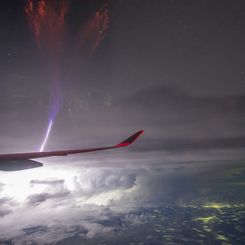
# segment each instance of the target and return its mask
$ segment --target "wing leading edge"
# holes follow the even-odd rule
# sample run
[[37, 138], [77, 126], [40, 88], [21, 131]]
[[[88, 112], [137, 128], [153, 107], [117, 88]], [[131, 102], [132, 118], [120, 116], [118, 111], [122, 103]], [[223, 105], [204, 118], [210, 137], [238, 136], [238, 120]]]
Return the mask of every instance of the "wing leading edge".
[[111, 146], [95, 148], [82, 149], [70, 150], [59, 151], [39, 152], [24, 153], [4, 154], [0, 154], [0, 161], [7, 161], [26, 160], [40, 158], [56, 156], [66, 156], [72, 154], [84, 153], [112, 149], [124, 147], [128, 146], [134, 142], [144, 131], [145, 130], [142, 130], [137, 132], [125, 140], [118, 144]]

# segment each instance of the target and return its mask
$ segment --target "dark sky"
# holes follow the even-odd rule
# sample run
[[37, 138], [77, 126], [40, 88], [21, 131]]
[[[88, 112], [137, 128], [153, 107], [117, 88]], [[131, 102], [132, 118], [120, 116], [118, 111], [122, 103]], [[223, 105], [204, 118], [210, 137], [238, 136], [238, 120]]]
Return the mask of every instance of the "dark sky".
[[[0, 58], [1, 79], [0, 88], [1, 151], [34, 150], [40, 145], [49, 119], [50, 107], [52, 107], [53, 74], [58, 70], [59, 74], [59, 87], [60, 101], [59, 112], [53, 128], [48, 147], [53, 148], [60, 146], [72, 147], [81, 144], [81, 138], [95, 140], [106, 135], [113, 138], [117, 132], [118, 138], [128, 132], [142, 128], [146, 130], [146, 138], [153, 140], [182, 140], [189, 142], [195, 140], [213, 142], [232, 141], [234, 145], [244, 144], [245, 68], [245, 5], [244, 1], [206, 1], [173, 1], [162, 0], [148, 1], [143, 0], [119, 1], [85, 1], [71, 0], [65, 20], [66, 29], [62, 41], [63, 46], [57, 50], [49, 37], [44, 38], [42, 49], [39, 50], [24, 10], [27, 1], [1, 1], [0, 6]], [[88, 21], [95, 12], [104, 8], [108, 10], [109, 25], [103, 38], [93, 53], [90, 52], [95, 41], [88, 34], [89, 26]], [[56, 51], [56, 59], [53, 63], [52, 56]]]

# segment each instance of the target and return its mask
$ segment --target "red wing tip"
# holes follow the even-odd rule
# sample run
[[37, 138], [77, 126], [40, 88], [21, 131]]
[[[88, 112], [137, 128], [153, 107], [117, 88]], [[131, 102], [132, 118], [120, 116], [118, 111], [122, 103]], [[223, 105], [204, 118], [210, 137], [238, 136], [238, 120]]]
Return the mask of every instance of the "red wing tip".
[[144, 130], [141, 130], [132, 135], [128, 138], [120, 143], [115, 146], [117, 147], [124, 147], [129, 145], [133, 143], [138, 137], [144, 133]]

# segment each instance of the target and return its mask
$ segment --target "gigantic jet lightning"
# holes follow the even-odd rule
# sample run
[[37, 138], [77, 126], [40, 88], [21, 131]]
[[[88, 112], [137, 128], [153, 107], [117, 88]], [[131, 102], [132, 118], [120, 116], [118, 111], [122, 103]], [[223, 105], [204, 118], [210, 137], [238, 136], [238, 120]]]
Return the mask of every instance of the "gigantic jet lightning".
[[137, 132], [125, 140], [118, 144], [112, 146], [108, 146], [96, 148], [80, 149], [71, 150], [67, 150], [43, 152], [18, 153], [8, 154], [0, 154], [0, 170], [5, 171], [14, 171], [27, 169], [39, 167], [43, 166], [43, 164], [39, 162], [32, 160], [32, 159], [48, 157], [57, 156], [66, 156], [72, 154], [84, 153], [105, 150], [119, 148], [128, 146], [134, 142], [144, 131], [142, 130]]
[[[110, 21], [109, 6], [109, 0], [87, 0], [83, 1], [84, 7], [90, 9], [86, 20], [82, 18], [83, 21], [80, 24], [79, 19], [76, 24], [76, 28], [72, 27], [75, 31], [70, 31], [71, 27], [68, 17], [73, 15], [72, 0], [66, 0], [53, 1], [49, 0], [26, 0], [24, 11], [30, 26], [36, 44], [40, 53], [40, 55], [47, 65], [45, 69], [48, 75], [50, 82], [50, 93], [48, 126], [47, 127], [44, 139], [40, 148], [41, 153], [44, 150], [54, 123], [59, 112], [62, 91], [62, 82], [61, 65], [64, 58], [62, 55], [69, 45], [67, 42], [67, 36], [72, 34], [75, 41], [70, 50], [73, 53], [79, 51], [84, 59], [87, 55], [92, 56], [102, 41], [106, 37], [108, 30]], [[81, 13], [79, 14], [83, 15], [82, 9], [80, 9]]]

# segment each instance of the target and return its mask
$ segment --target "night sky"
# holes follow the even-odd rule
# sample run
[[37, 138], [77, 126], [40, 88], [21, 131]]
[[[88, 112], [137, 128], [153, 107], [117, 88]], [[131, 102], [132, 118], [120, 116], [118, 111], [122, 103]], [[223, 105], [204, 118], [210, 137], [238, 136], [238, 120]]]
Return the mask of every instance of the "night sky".
[[245, 0], [61, 0], [57, 1], [41, 0], [1, 0], [0, 8], [0, 154], [9, 153], [39, 151], [51, 119], [53, 123], [45, 150], [58, 150], [105, 146], [117, 143], [136, 131], [144, 129], [145, 133], [135, 144], [126, 149], [66, 157], [44, 159], [42, 168], [11, 172], [0, 171], [0, 243], [7, 244], [144, 244], [198, 244], [245, 244], [244, 229], [240, 221], [244, 218], [245, 142]]

